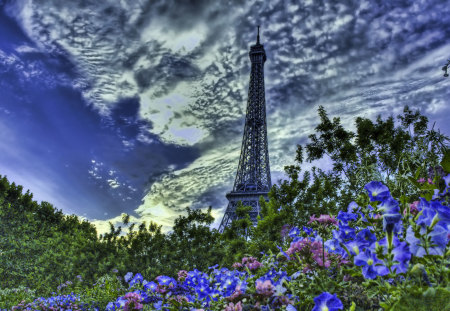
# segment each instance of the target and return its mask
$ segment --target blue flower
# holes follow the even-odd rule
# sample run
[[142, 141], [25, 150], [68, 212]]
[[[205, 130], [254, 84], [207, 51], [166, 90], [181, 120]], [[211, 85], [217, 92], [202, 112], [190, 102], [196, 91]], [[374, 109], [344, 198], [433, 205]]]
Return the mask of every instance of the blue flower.
[[390, 234], [394, 231], [394, 226], [398, 224], [401, 220], [401, 215], [399, 214], [385, 214], [383, 217], [383, 230]]
[[[396, 263], [391, 267], [393, 272], [400, 273], [406, 273], [408, 269], [408, 264], [411, 258], [411, 253], [408, 244], [405, 242], [400, 242], [398, 238], [394, 236], [393, 241], [393, 250], [392, 248], [393, 259]], [[387, 249], [387, 240], [388, 239], [384, 238], [378, 242], [379, 245], [383, 246], [383, 254], [387, 254], [388, 250]]]
[[293, 238], [299, 235], [300, 233], [300, 232], [299, 228], [295, 227], [293, 227], [289, 232], [289, 237]]
[[125, 282], [127, 282], [133, 277], [133, 273], [132, 272], [128, 272], [124, 277]]
[[147, 290], [149, 290], [153, 292], [156, 290], [157, 286], [158, 285], [154, 282], [152, 281], [150, 282], [149, 282], [144, 285], [144, 289]]
[[364, 250], [366, 251], [360, 253], [354, 257], [354, 264], [358, 266], [363, 266], [362, 273], [365, 279], [375, 279], [379, 275], [385, 275], [389, 273], [389, 270], [384, 266], [382, 261], [377, 258], [375, 253], [373, 253], [368, 249]]
[[324, 244], [328, 251], [331, 252], [338, 254], [342, 256], [345, 256], [346, 254], [345, 250], [341, 247], [339, 241], [335, 239], [329, 239], [331, 240], [327, 240]]
[[309, 235], [314, 232], [313, 231], [312, 229], [305, 226], [303, 226], [302, 229], [307, 235]]
[[394, 199], [390, 197], [385, 199], [382, 202], [378, 207], [378, 209], [382, 211], [383, 214], [397, 214], [400, 212], [399, 207], [399, 203]]
[[177, 284], [176, 283], [176, 282], [173, 278], [166, 276], [159, 276], [157, 279], [159, 285], [163, 285], [168, 286], [172, 284], [173, 285]]
[[355, 229], [349, 226], [345, 225], [341, 225], [339, 228], [338, 235], [338, 239], [341, 243], [342, 242], [355, 239]]
[[447, 224], [449, 224], [450, 222], [450, 207], [441, 205], [441, 202], [437, 201], [433, 201], [431, 202], [430, 203], [430, 207], [438, 213], [439, 221], [440, 222]]
[[430, 239], [432, 245], [425, 245], [421, 239], [415, 237], [414, 232], [410, 225], [407, 230], [406, 240], [410, 246], [410, 250], [413, 255], [417, 257], [422, 257], [426, 255], [426, 251], [424, 247], [427, 246], [428, 254], [431, 255], [442, 255], [445, 249], [448, 242], [448, 230], [444, 227], [440, 225], [436, 225], [430, 233], [426, 236], [424, 236], [426, 233], [426, 228], [420, 228], [420, 233], [424, 239]]
[[371, 201], [384, 201], [384, 200], [389, 198], [390, 196], [389, 188], [380, 182], [376, 181], [372, 181], [365, 185], [364, 187], [368, 193], [369, 196]]
[[350, 221], [352, 221], [357, 220], [358, 216], [357, 214], [340, 211], [339, 212], [337, 218], [339, 220], [343, 223], [346, 224]]
[[356, 236], [356, 240], [358, 241], [359, 245], [360, 248], [363, 249], [370, 245], [371, 244], [376, 241], [376, 237], [374, 233], [368, 228], [363, 228]]
[[352, 201], [353, 202], [349, 203], [347, 210], [348, 213], [352, 213], [356, 212], [360, 210], [360, 208], [356, 202]]
[[323, 292], [322, 294], [314, 298], [315, 305], [312, 311], [334, 311], [343, 309], [343, 305], [341, 301], [337, 298], [336, 294], [332, 295], [331, 294], [327, 292]]
[[206, 298], [210, 296], [211, 291], [210, 287], [206, 284], [202, 283], [203, 284], [200, 284], [195, 287], [195, 291], [200, 299]]
[[143, 280], [143, 276], [139, 273], [136, 273], [136, 274], [133, 278], [129, 283], [130, 287], [131, 287], [137, 283], [142, 283], [144, 279]]

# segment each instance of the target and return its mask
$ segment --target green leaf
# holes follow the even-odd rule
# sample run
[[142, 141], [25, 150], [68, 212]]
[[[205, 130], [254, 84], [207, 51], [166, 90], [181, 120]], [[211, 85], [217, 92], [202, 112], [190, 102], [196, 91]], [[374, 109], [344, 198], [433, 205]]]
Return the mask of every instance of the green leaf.
[[348, 311], [355, 311], [356, 307], [355, 301], [354, 303], [352, 300], [352, 303]]
[[450, 151], [448, 148], [445, 152], [445, 153], [440, 164], [446, 173], [450, 173]]

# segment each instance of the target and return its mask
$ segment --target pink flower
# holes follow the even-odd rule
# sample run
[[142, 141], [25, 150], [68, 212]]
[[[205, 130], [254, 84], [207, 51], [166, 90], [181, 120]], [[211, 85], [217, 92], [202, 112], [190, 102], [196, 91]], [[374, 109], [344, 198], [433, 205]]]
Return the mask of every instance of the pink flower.
[[242, 305], [240, 301], [239, 302], [235, 304], [231, 302], [225, 307], [225, 311], [242, 311]]
[[[414, 201], [414, 202], [410, 204], [410, 213], [415, 216], [419, 212], [418, 207], [419, 201]], [[404, 213], [405, 216], [407, 212], [407, 211], [405, 208]]]
[[338, 225], [338, 221], [333, 217], [335, 216], [325, 215], [321, 214], [320, 217], [316, 218], [315, 215], [313, 215], [311, 216], [309, 221], [308, 224], [310, 224], [315, 221], [326, 226], [331, 225]]
[[419, 183], [424, 183], [425, 181], [425, 179], [423, 178], [421, 178], [416, 181]]
[[187, 278], [188, 274], [189, 273], [185, 270], [182, 270], [178, 271], [178, 281], [182, 282]]
[[142, 298], [139, 294], [131, 292], [129, 292], [124, 296], [127, 300], [124, 307], [124, 311], [130, 311], [141, 310], [143, 307], [144, 306], [140, 303], [142, 299]]
[[269, 297], [273, 295], [274, 293], [274, 287], [270, 280], [266, 280], [263, 282], [262, 283], [259, 279], [256, 283], [256, 292], [264, 296]]
[[243, 267], [243, 265], [241, 263], [237, 262], [236, 262], [231, 266], [235, 269], [238, 269]]

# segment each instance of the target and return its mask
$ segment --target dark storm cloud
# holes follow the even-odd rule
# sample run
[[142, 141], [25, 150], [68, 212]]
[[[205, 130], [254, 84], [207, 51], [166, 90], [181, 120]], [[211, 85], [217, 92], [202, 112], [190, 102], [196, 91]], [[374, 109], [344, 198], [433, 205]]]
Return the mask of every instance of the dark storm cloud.
[[141, 91], [147, 89], [151, 86], [159, 85], [163, 86], [163, 90], [157, 94], [160, 95], [165, 95], [177, 85], [181, 81], [186, 81], [191, 80], [197, 77], [201, 74], [200, 70], [187, 58], [176, 57], [166, 52], [161, 58], [161, 60], [157, 65], [150, 68], [143, 69], [139, 69], [134, 73], [134, 77]]

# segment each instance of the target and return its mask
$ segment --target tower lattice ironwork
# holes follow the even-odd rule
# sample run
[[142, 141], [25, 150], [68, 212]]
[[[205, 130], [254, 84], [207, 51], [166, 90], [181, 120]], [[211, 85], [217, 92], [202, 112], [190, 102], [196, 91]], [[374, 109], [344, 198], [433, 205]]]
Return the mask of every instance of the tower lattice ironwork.
[[263, 46], [260, 42], [259, 29], [258, 25], [257, 43], [251, 46], [249, 54], [251, 62], [251, 70], [248, 95], [246, 117], [239, 164], [234, 184], [233, 190], [225, 195], [229, 202], [223, 218], [220, 225], [219, 230], [221, 232], [237, 218], [236, 211], [236, 206], [240, 200], [244, 206], [251, 206], [250, 219], [256, 224], [260, 209], [259, 199], [262, 195], [266, 201], [268, 198], [268, 193], [271, 187], [271, 180], [269, 160], [267, 134], [265, 96], [264, 79], [264, 64], [266, 60], [266, 54]]

